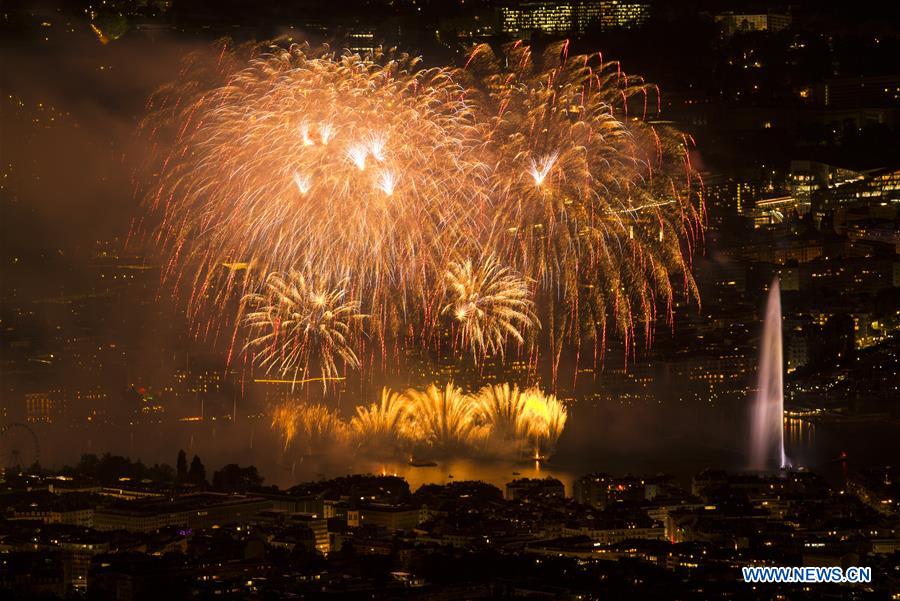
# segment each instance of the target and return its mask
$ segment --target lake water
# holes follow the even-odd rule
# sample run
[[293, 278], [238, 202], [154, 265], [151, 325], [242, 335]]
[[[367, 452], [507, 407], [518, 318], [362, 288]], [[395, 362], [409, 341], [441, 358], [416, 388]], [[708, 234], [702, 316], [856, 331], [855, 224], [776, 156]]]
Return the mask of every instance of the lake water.
[[[555, 455], [546, 463], [523, 460], [480, 460], [468, 457], [444, 461], [433, 467], [411, 467], [403, 460], [381, 462], [351, 449], [329, 454], [325, 448], [316, 457], [297, 457], [283, 452], [278, 438], [264, 419], [229, 422], [192, 422], [161, 426], [140, 426], [129, 429], [97, 426], [74, 429], [35, 425], [34, 429], [39, 438], [41, 463], [49, 468], [76, 463], [80, 454], [110, 452], [141, 459], [145, 464], [164, 462], [174, 465], [179, 448], [202, 457], [208, 474], [228, 463], [257, 466], [267, 482], [285, 487], [299, 482], [352, 473], [398, 474], [408, 480], [413, 491], [424, 483], [444, 483], [456, 480], [482, 480], [502, 487], [513, 478], [554, 476], [562, 480], [570, 491], [572, 479], [595, 470], [616, 474], [671, 474], [686, 485], [692, 475], [706, 468], [742, 469], [748, 466], [746, 421], [713, 412], [684, 412], [675, 417], [658, 411], [578, 411], [569, 423]], [[785, 436], [787, 453], [794, 465], [816, 469], [836, 484], [850, 470], [870, 465], [890, 464], [900, 457], [900, 424], [895, 421], [819, 424], [794, 419], [786, 424]]]

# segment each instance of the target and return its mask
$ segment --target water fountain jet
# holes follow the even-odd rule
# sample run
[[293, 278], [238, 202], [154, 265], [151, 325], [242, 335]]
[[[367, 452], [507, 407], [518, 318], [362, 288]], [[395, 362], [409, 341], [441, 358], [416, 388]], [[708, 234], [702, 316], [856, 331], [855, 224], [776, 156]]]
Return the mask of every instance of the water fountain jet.
[[760, 345], [760, 361], [758, 371], [756, 396], [752, 411], [751, 434], [751, 468], [757, 470], [771, 469], [774, 457], [781, 469], [791, 467], [784, 449], [783, 402], [783, 368], [782, 319], [779, 281], [777, 276], [770, 287], [764, 319], [763, 332]]

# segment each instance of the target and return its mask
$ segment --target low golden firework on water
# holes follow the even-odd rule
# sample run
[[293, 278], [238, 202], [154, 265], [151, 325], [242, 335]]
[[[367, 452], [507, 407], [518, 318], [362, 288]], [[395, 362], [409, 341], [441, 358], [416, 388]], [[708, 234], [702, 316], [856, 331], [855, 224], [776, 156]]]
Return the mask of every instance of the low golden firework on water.
[[485, 386], [475, 396], [475, 419], [481, 424], [488, 426], [491, 438], [504, 442], [526, 439], [530, 431], [527, 422], [525, 398], [517, 385], [505, 384], [500, 384]]
[[540, 326], [534, 311], [534, 304], [526, 280], [508, 268], [499, 264], [493, 256], [488, 256], [476, 264], [471, 259], [450, 263], [444, 278], [449, 302], [444, 306], [442, 313], [451, 315], [459, 325], [462, 345], [470, 350], [476, 361], [481, 357], [496, 354], [503, 356], [507, 338], [511, 337], [519, 344], [523, 344], [525, 331]]
[[351, 441], [368, 452], [382, 456], [405, 457], [410, 451], [441, 455], [462, 454], [520, 456], [526, 453], [542, 459], [552, 453], [565, 426], [567, 417], [565, 406], [552, 395], [546, 395], [536, 388], [521, 390], [516, 385], [504, 384], [485, 386], [477, 394], [469, 395], [451, 382], [443, 386], [432, 384], [423, 389], [409, 389], [401, 394], [384, 387], [378, 402], [356, 408], [356, 413], [348, 422], [342, 421], [336, 413], [321, 405], [288, 402], [271, 407], [272, 425], [280, 434], [286, 451], [292, 445], [304, 454], [313, 454], [322, 447]]
[[315, 455], [333, 450], [335, 444], [345, 443], [348, 439], [348, 427], [335, 412], [320, 404], [307, 404], [291, 401], [279, 404], [271, 409], [272, 419], [272, 426], [281, 436], [285, 451], [292, 446], [299, 447], [301, 455]]
[[301, 380], [309, 378], [311, 357], [317, 358], [323, 386], [339, 375], [339, 364], [349, 368], [359, 367], [359, 361], [351, 343], [352, 330], [363, 317], [359, 312], [359, 301], [348, 300], [344, 282], [334, 289], [321, 282], [316, 283], [302, 273], [292, 272], [286, 275], [272, 273], [266, 280], [261, 293], [247, 295], [243, 301], [246, 308], [244, 322], [248, 332], [247, 350], [252, 353], [255, 363], [268, 372], [274, 371]]
[[568, 412], [564, 404], [553, 395], [547, 395], [537, 388], [531, 388], [521, 393], [524, 401], [523, 419], [528, 438], [533, 444], [535, 458], [542, 458], [554, 451], [557, 443], [564, 430], [568, 416]]
[[356, 414], [351, 420], [349, 425], [352, 434], [358, 446], [377, 451], [396, 451], [409, 441], [411, 412], [410, 402], [404, 396], [385, 387], [382, 389], [379, 402], [356, 407]]
[[271, 421], [271, 425], [280, 435], [282, 439], [284, 450], [288, 447], [296, 435], [298, 426], [296, 418], [297, 412], [296, 408], [293, 404], [287, 403], [281, 403], [270, 408]]
[[423, 390], [410, 389], [403, 394], [408, 400], [412, 417], [411, 434], [414, 441], [442, 452], [451, 452], [463, 450], [474, 445], [477, 441], [480, 431], [474, 420], [473, 404], [471, 398], [460, 388], [448, 382], [442, 389], [433, 383]]

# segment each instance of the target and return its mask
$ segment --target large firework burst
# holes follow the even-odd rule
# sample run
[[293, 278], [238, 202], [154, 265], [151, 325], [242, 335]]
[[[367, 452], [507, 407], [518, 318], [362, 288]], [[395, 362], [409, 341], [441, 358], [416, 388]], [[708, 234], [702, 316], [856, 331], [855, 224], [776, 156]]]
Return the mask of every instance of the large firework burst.
[[294, 381], [303, 381], [310, 378], [310, 358], [317, 357], [321, 372], [317, 377], [325, 386], [328, 381], [339, 377], [339, 363], [351, 368], [358, 367], [359, 361], [350, 342], [352, 328], [361, 318], [358, 301], [347, 300], [345, 287], [331, 289], [322, 283], [315, 283], [301, 273], [292, 272], [286, 276], [279, 274], [270, 274], [261, 293], [248, 295], [244, 300], [247, 310], [244, 321], [250, 333], [247, 345], [262, 368], [292, 375]]
[[530, 47], [513, 43], [500, 58], [485, 44], [474, 49], [466, 71], [480, 119], [489, 123], [495, 227], [490, 247], [503, 262], [541, 283], [555, 354], [564, 335], [578, 348], [585, 336], [603, 346], [608, 322], [612, 322], [629, 348], [637, 326], [642, 326], [649, 342], [658, 301], [671, 313], [674, 293], [670, 277], [680, 277], [688, 294], [697, 295], [689, 267], [690, 249], [702, 235], [704, 221], [699, 196], [699, 177], [690, 165], [686, 138], [674, 131], [641, 118], [654, 87], [622, 72], [618, 63], [604, 62], [601, 55], [567, 57], [568, 43], [559, 43], [535, 58]]
[[470, 349], [477, 362], [479, 357], [494, 354], [503, 355], [508, 337], [512, 337], [521, 345], [524, 341], [523, 335], [526, 329], [540, 326], [539, 322], [533, 311], [534, 302], [525, 279], [498, 263], [492, 255], [483, 259], [480, 264], [474, 264], [471, 259], [460, 262], [451, 262], [445, 276], [449, 302], [444, 306], [442, 313], [449, 314], [459, 323], [462, 345]]
[[459, 246], [465, 223], [472, 219], [469, 202], [478, 196], [484, 172], [471, 112], [462, 90], [446, 70], [420, 68], [419, 60], [405, 55], [337, 56], [326, 48], [316, 52], [295, 44], [288, 49], [271, 47], [245, 64], [226, 62], [217, 86], [185, 99], [157, 98], [160, 108], [173, 107], [177, 136], [173, 152], [166, 162], [153, 204], [163, 216], [159, 237], [171, 251], [166, 275], [173, 280], [189, 276], [193, 289], [188, 314], [202, 322], [209, 305], [237, 293], [252, 292], [270, 272], [282, 273], [312, 265], [325, 280], [338, 281], [349, 275], [353, 297], [363, 300], [374, 316], [373, 328], [407, 322], [406, 306], [420, 306], [439, 293], [427, 278], [448, 257], [447, 249]]

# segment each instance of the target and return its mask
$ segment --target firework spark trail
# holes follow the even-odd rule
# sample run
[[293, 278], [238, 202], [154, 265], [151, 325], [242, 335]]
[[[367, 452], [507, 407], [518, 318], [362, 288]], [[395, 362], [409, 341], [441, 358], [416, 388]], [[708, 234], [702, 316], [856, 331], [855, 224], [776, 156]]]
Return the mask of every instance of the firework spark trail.
[[[299, 46], [266, 48], [223, 53], [214, 70], [200, 68], [195, 79], [163, 90], [152, 102], [146, 130], [159, 133], [167, 122], [176, 133], [170, 153], [160, 158], [158, 184], [148, 195], [158, 226], [153, 236], [166, 252], [164, 285], [190, 287], [186, 310], [197, 335], [246, 326], [248, 356], [264, 369], [304, 381], [316, 361], [322, 376], [360, 367], [367, 348], [366, 370], [398, 365], [404, 349], [438, 347], [444, 328], [457, 328], [460, 348], [480, 361], [514, 346], [536, 367], [538, 334], [546, 338], [555, 377], [564, 347], [579, 352], [585, 339], [594, 342], [594, 357], [602, 357], [610, 329], [633, 355], [641, 329], [649, 345], [659, 304], [670, 322], [678, 280], [687, 297], [698, 297], [690, 270], [691, 252], [701, 242], [705, 225], [699, 179], [688, 157], [689, 138], [627, 110], [632, 102], [645, 108], [656, 88], [596, 55], [569, 57], [567, 45], [551, 46], [538, 58], [521, 42], [504, 48], [502, 57], [486, 46], [475, 47], [464, 69], [428, 69], [408, 55], [375, 51], [367, 57]], [[328, 336], [313, 335], [314, 313], [288, 317], [290, 303], [279, 300], [297, 273], [316, 273], [317, 281], [334, 283], [346, 307]], [[237, 319], [222, 308], [243, 298]], [[285, 327], [304, 328], [307, 338], [295, 338]], [[372, 316], [349, 324], [351, 313]]]

